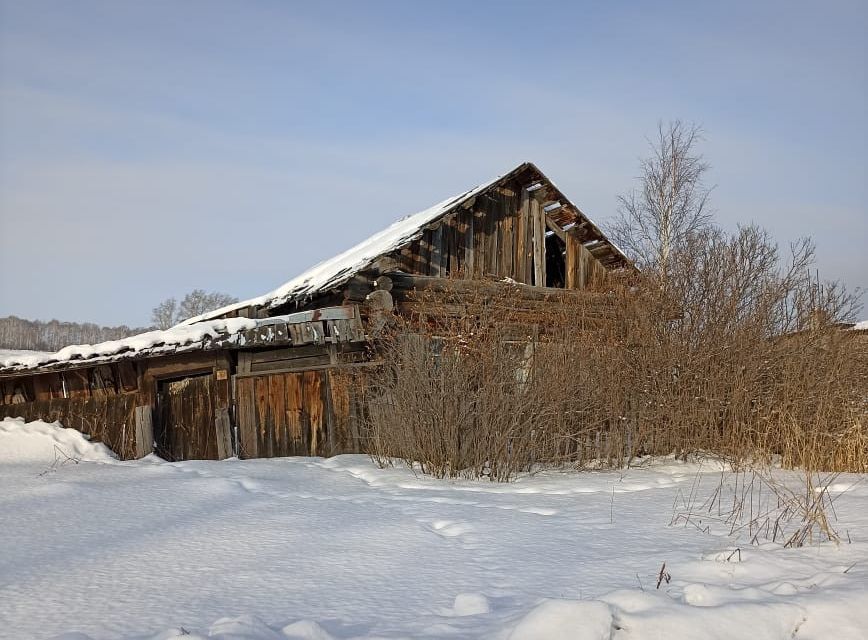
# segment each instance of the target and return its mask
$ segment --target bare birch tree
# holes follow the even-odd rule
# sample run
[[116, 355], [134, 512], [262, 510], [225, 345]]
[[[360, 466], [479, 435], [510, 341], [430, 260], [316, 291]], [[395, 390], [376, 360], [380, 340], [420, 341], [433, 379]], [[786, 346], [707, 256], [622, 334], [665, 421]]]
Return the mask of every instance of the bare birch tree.
[[666, 124], [658, 122], [657, 137], [649, 142], [651, 154], [640, 162], [639, 186], [628, 193], [619, 197], [618, 215], [610, 225], [609, 235], [640, 267], [666, 270], [671, 252], [692, 234], [712, 226], [712, 214], [708, 206], [710, 187], [706, 187], [703, 178], [710, 167], [696, 149], [703, 136], [699, 126], [677, 120]]

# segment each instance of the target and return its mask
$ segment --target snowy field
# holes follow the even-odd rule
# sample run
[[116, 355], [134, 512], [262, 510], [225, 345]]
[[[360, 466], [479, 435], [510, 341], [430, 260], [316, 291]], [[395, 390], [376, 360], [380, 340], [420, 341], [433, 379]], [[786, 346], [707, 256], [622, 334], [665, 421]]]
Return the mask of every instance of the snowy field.
[[[5, 420], [0, 431], [0, 637], [13, 639], [210, 638], [254, 640], [379, 638], [606, 639], [868, 639], [868, 484], [859, 475], [840, 476], [833, 487], [838, 527], [846, 542], [791, 549], [726, 536], [725, 527], [669, 526], [675, 505], [692, 492], [712, 491], [719, 475], [707, 463], [700, 487], [695, 489], [698, 465], [661, 461], [624, 472], [544, 473], [507, 483], [436, 481], [402, 468], [379, 470], [364, 456], [209, 462], [116, 461], [105, 449], [56, 426]], [[662, 563], [672, 579], [656, 587]], [[70, 463], [60, 451], [83, 461]]]

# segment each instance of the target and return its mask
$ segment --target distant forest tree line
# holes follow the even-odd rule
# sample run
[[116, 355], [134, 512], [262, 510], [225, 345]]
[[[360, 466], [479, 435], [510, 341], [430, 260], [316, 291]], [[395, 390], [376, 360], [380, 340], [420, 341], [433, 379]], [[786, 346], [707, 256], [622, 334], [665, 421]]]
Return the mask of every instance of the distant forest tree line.
[[45, 351], [53, 352], [73, 344], [91, 344], [119, 339], [151, 330], [168, 328], [187, 319], [232, 303], [238, 300], [225, 294], [197, 289], [187, 294], [179, 303], [175, 298], [170, 298], [162, 302], [152, 310], [151, 326], [142, 327], [116, 326], [102, 326], [92, 323], [65, 322], [54, 319], [49, 321], [30, 320], [12, 316], [0, 318], [0, 348]]

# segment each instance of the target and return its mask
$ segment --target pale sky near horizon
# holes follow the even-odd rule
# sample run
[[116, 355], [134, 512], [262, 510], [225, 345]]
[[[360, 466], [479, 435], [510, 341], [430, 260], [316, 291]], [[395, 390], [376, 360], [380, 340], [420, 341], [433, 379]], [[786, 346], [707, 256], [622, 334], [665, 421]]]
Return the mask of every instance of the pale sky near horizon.
[[616, 212], [616, 196], [630, 188], [658, 120], [681, 119], [701, 123], [707, 135], [701, 149], [711, 166], [712, 202], [722, 227], [754, 222], [768, 228], [783, 245], [805, 234], [816, 239], [820, 276], [868, 289], [868, 2], [595, 3], [591, 2], [305, 2], [253, 1], [59, 2], [0, 0], [0, 315], [145, 326], [156, 303], [198, 287], [246, 298], [267, 292], [313, 264], [340, 252], [394, 221], [531, 159], [591, 218], [602, 224]]

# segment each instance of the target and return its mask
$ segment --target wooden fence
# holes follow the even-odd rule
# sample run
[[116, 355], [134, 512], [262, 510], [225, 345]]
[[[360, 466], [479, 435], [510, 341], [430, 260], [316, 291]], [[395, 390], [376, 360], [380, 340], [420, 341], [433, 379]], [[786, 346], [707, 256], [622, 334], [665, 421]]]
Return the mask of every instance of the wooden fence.
[[136, 392], [95, 398], [56, 398], [10, 405], [0, 405], [0, 418], [11, 417], [20, 417], [28, 421], [41, 420], [48, 422], [58, 421], [65, 427], [75, 429], [106, 445], [122, 459], [136, 459], [136, 442], [134, 413], [137, 399]]

